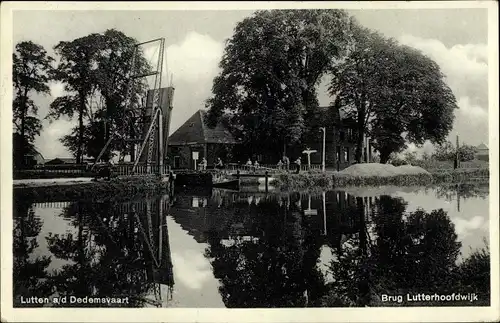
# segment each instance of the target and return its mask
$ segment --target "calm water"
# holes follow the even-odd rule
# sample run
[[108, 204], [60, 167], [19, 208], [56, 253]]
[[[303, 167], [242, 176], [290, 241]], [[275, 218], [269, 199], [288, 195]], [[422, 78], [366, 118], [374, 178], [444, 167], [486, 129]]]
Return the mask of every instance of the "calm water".
[[[178, 192], [173, 196], [146, 196], [133, 198], [49, 203], [33, 203], [15, 198], [14, 208], [14, 306], [237, 307], [370, 306], [395, 306], [397, 302], [383, 302], [383, 295], [397, 295], [407, 293], [479, 293], [479, 302], [464, 305], [487, 305], [489, 296], [489, 257], [487, 265], [473, 257], [474, 250], [487, 246], [489, 234], [488, 186], [454, 186], [445, 188], [399, 188], [389, 187], [313, 193], [279, 193], [211, 191]], [[85, 303], [85, 296], [114, 299], [113, 303]], [[54, 304], [51, 299], [65, 296], [67, 304]], [[31, 296], [48, 298], [50, 302], [35, 303]]]

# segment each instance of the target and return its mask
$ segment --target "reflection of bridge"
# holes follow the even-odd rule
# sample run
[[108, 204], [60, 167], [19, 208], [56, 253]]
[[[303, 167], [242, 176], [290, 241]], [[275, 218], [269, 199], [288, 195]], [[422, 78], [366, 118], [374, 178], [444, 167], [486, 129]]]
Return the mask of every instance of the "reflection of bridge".
[[[261, 217], [275, 217], [279, 215], [265, 211], [266, 205], [262, 211], [256, 211], [264, 201], [270, 205], [276, 204], [282, 214], [288, 214], [282, 220], [286, 222], [292, 217], [292, 213], [299, 213], [312, 231], [324, 236], [337, 245], [342, 237], [354, 234], [359, 234], [361, 226], [367, 222], [361, 218], [368, 218], [374, 201], [374, 197], [356, 197], [341, 191], [320, 192], [316, 194], [304, 193], [283, 193], [278, 194], [252, 193], [242, 193], [213, 190], [211, 195], [199, 196], [194, 196], [188, 193], [176, 195], [171, 210], [176, 222], [200, 243], [206, 243], [208, 238], [207, 233], [215, 231], [218, 238], [226, 240], [241, 237], [262, 238], [263, 232], [255, 226], [256, 221], [268, 221]], [[257, 212], [264, 212], [262, 216], [258, 216]]]
[[73, 204], [75, 202], [43, 202], [41, 203], [35, 203], [34, 202], [33, 207], [38, 208], [64, 208], [69, 206]]
[[[114, 257], [125, 258], [132, 252], [137, 259], [129, 270], [139, 270], [144, 281], [152, 284], [152, 299], [138, 295], [129, 295], [154, 306], [160, 307], [164, 305], [163, 295], [167, 295], [166, 302], [172, 299], [174, 280], [166, 216], [169, 206], [170, 199], [168, 195], [163, 196], [149, 197], [125, 202], [99, 201], [91, 201], [63, 202], [33, 203], [34, 208], [68, 208], [67, 215], [73, 216], [77, 213], [86, 214], [91, 218], [89, 224], [94, 222], [94, 226], [83, 229], [104, 233], [104, 237], [112, 244], [106, 247], [117, 248], [117, 253], [113, 253]], [[125, 265], [131, 260], [126, 260]]]
[[147, 270], [147, 276], [149, 281], [154, 284], [154, 294], [155, 300], [144, 299], [145, 301], [158, 307], [162, 307], [162, 286], [167, 285], [167, 301], [172, 299], [174, 281], [173, 272], [173, 265], [171, 259], [168, 230], [166, 222], [166, 215], [169, 205], [169, 197], [165, 195], [159, 197], [149, 198], [130, 202], [120, 203], [119, 209], [122, 216], [128, 215], [133, 216], [136, 222], [143, 241], [149, 252], [149, 256], [146, 260], [152, 264]]

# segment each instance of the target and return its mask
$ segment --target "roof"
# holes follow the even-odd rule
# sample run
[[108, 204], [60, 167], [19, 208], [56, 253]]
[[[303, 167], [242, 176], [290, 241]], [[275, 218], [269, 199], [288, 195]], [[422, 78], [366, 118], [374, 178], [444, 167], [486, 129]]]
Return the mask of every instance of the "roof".
[[346, 113], [342, 110], [337, 110], [333, 107], [329, 106], [320, 106], [314, 110], [312, 117], [309, 120], [310, 125], [314, 127], [327, 126], [333, 125], [340, 126], [347, 126], [350, 124], [350, 120], [347, 119]]
[[168, 145], [184, 145], [188, 143], [224, 143], [226, 144], [237, 143], [237, 141], [232, 135], [227, 128], [224, 127], [221, 123], [217, 124], [215, 128], [211, 128], [207, 126], [204, 120], [207, 111], [201, 109], [196, 112], [180, 127], [169, 137]]
[[52, 159], [48, 162], [54, 162], [56, 161], [66, 163], [76, 163], [76, 159], [74, 158], [70, 158], [59, 157]]
[[482, 143], [476, 147], [476, 149], [481, 150], [485, 150], [490, 149], [483, 143]]
[[[71, 164], [76, 163], [76, 158], [74, 158], [68, 157], [70, 158], [64, 157], [56, 157], [58, 158], [54, 158], [48, 161], [50, 163], [57, 162], [55, 161], [59, 162]], [[92, 158], [82, 158], [83, 162], [87, 162], [95, 160]]]

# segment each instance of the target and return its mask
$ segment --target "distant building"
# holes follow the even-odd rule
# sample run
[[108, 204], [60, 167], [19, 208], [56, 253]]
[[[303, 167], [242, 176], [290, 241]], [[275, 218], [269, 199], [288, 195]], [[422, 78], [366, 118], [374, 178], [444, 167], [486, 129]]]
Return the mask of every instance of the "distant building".
[[[72, 165], [76, 164], [76, 158], [69, 158], [63, 157], [60, 157], [49, 160], [44, 164], [48, 165]], [[83, 163], [88, 163], [86, 164], [93, 163], [94, 161], [94, 159], [88, 158], [83, 158]]]
[[489, 148], [483, 143], [482, 143], [476, 147], [476, 159], [481, 160], [488, 161], [489, 159]]
[[204, 119], [206, 114], [206, 110], [198, 110], [180, 127], [169, 137], [168, 142], [167, 154], [171, 160], [172, 168], [186, 168], [193, 169], [195, 162], [194, 158], [197, 157], [197, 163], [201, 162], [202, 158], [206, 158], [209, 167], [214, 165], [219, 156], [225, 164], [231, 159], [232, 149], [238, 142], [226, 128], [222, 124], [218, 124], [215, 128], [209, 128], [205, 123]]
[[[13, 167], [16, 169], [22, 168], [26, 168], [39, 167], [44, 165], [45, 161], [44, 157], [41, 153], [37, 151], [33, 144], [28, 142], [25, 139], [24, 144], [26, 146], [22, 147], [23, 141], [21, 137], [18, 133], [13, 133], [12, 141], [13, 145]], [[23, 151], [23, 153], [20, 152]]]
[[25, 154], [24, 159], [25, 157], [25, 164], [29, 167], [40, 167], [44, 165], [45, 164], [45, 160], [42, 154], [40, 153], [35, 149], [30, 149], [30, 151], [29, 152]]

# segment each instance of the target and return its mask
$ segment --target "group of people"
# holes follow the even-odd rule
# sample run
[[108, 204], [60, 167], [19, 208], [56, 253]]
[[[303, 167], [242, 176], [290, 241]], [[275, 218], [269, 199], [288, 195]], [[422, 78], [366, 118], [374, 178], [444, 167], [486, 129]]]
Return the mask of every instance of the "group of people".
[[[283, 156], [282, 160], [279, 160], [277, 164], [279, 170], [283, 170], [282, 169], [289, 171], [290, 169], [290, 161], [288, 157], [287, 156]], [[300, 172], [301, 166], [301, 157], [298, 157], [294, 162], [296, 166], [295, 168], [295, 172], [298, 173]]]
[[[208, 164], [206, 159], [204, 156], [201, 161], [198, 165], [199, 166], [199, 170], [206, 170]], [[220, 157], [218, 157], [215, 166], [216, 169], [220, 169], [224, 168], [224, 165]]]
[[[277, 165], [279, 170], [283, 170], [290, 171], [290, 161], [287, 156], [283, 156], [283, 158], [278, 161]], [[252, 169], [257, 169], [260, 165], [257, 159], [253, 162], [249, 157], [245, 165]], [[301, 157], [299, 157], [294, 161], [295, 167], [295, 173], [299, 173], [301, 169]], [[199, 170], [206, 170], [208, 165], [205, 157], [204, 156], [199, 164], [198, 163]], [[223, 169], [224, 165], [221, 158], [217, 158], [215, 165], [215, 169]]]
[[[278, 161], [277, 165], [279, 170], [284, 170], [289, 171], [290, 169], [290, 160], [287, 156], [283, 156], [283, 158], [282, 159]], [[245, 165], [251, 168], [255, 169], [259, 167], [260, 166], [258, 161], [256, 160], [252, 163], [251, 159], [249, 158], [246, 163]], [[295, 167], [295, 173], [299, 173], [301, 169], [301, 157], [299, 157], [294, 161]]]

